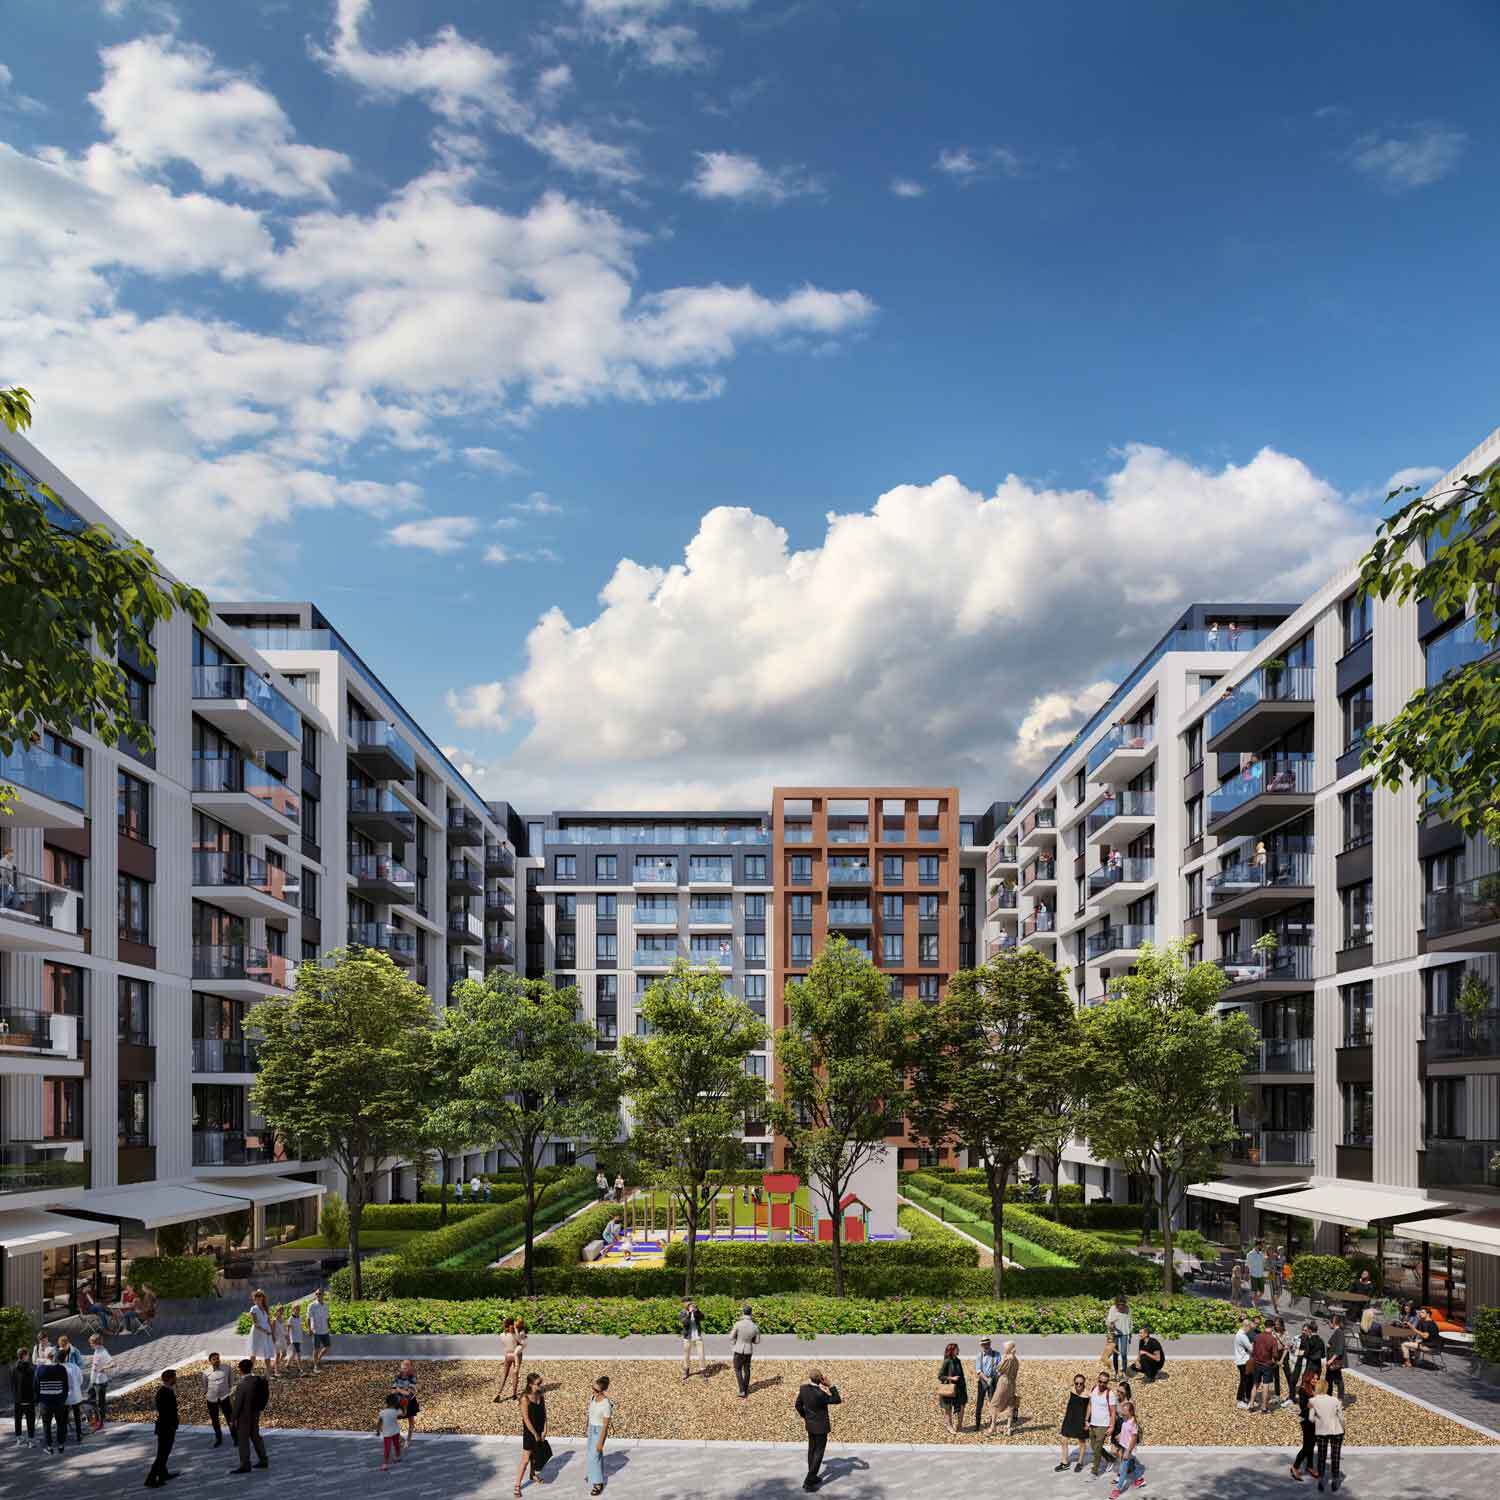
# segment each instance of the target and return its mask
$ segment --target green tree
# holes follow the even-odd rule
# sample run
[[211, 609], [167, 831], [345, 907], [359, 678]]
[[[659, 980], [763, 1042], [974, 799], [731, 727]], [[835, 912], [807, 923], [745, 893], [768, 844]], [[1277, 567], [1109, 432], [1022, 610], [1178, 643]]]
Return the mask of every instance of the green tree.
[[1019, 950], [953, 976], [943, 999], [934, 1009], [916, 1014], [910, 1080], [914, 1117], [927, 1140], [966, 1148], [984, 1167], [995, 1237], [994, 1284], [996, 1297], [1003, 1295], [1004, 1259], [1002, 1251], [1006, 1182], [1019, 1161], [1053, 1124], [1058, 1099], [1048, 1088], [1062, 1048], [1077, 1041], [1077, 1020], [1060, 972], [1053, 963], [1032, 950]]
[[447, 1223], [450, 1184], [449, 1163], [451, 1158], [461, 1155], [477, 1142], [463, 1127], [451, 1129], [437, 1112], [446, 1101], [439, 1092], [444, 1081], [435, 1069], [432, 1079], [433, 1092], [430, 1096], [429, 1111], [423, 1118], [422, 1141], [426, 1149], [419, 1177], [436, 1176], [439, 1187], [440, 1223]]
[[1172, 1216], [1174, 1204], [1187, 1185], [1210, 1173], [1234, 1132], [1232, 1112], [1245, 1096], [1240, 1074], [1256, 1048], [1256, 1033], [1240, 1011], [1220, 1016], [1214, 1010], [1227, 980], [1216, 964], [1191, 962], [1189, 945], [1179, 940], [1160, 948], [1143, 944], [1134, 972], [1113, 985], [1114, 997], [1081, 1016], [1084, 1043], [1097, 1068], [1096, 1084], [1085, 1101], [1080, 1122], [1096, 1156], [1119, 1158], [1140, 1178], [1153, 1181], [1164, 1248], [1164, 1291], [1170, 1296], [1174, 1283]]
[[295, 1143], [303, 1157], [329, 1157], [345, 1174], [348, 1194], [348, 1235], [355, 1300], [363, 1294], [358, 1240], [366, 1197], [366, 1173], [382, 1159], [420, 1149], [423, 1110], [432, 1069], [432, 1013], [428, 995], [385, 955], [365, 948], [334, 951], [323, 964], [301, 963], [292, 993], [256, 1005], [246, 1018], [246, 1028], [260, 1033], [259, 1069], [251, 1097], [272, 1128]]
[[765, 1081], [747, 1072], [749, 1055], [765, 1047], [768, 1029], [745, 1002], [726, 990], [719, 970], [695, 970], [679, 959], [668, 977], [651, 983], [637, 1011], [647, 1024], [645, 1036], [624, 1036], [621, 1045], [622, 1080], [632, 1119], [631, 1150], [647, 1181], [667, 1186], [680, 1206], [687, 1226], [684, 1295], [694, 1290], [697, 1227], [730, 1174], [744, 1169], [742, 1134], [745, 1121], [765, 1108]]
[[1037, 1152], [1049, 1166], [1051, 1179], [1051, 1201], [1055, 1206], [1059, 1199], [1062, 1155], [1068, 1143], [1079, 1136], [1079, 1118], [1093, 1078], [1093, 1062], [1084, 1046], [1082, 1029], [1075, 1006], [1069, 1000], [1067, 1021], [1054, 1028], [1038, 1028], [1031, 1044], [1032, 1074], [1038, 1125], [1034, 1145]]
[[[1411, 497], [1380, 525], [1376, 540], [1360, 564], [1361, 592], [1383, 600], [1427, 602], [1439, 618], [1460, 617], [1472, 610], [1474, 634], [1483, 655], [1500, 649], [1500, 469], [1499, 465], [1484, 475], [1469, 475], [1430, 497]], [[1500, 672], [1491, 661], [1477, 659], [1444, 674], [1439, 682], [1417, 691], [1394, 717], [1365, 731], [1363, 762], [1374, 769], [1376, 783], [1394, 791], [1408, 781], [1420, 788], [1435, 785], [1442, 815], [1470, 836], [1483, 833], [1500, 843]], [[1393, 500], [1415, 488], [1392, 490]]]
[[495, 970], [482, 983], [472, 980], [456, 985], [435, 1036], [436, 1076], [443, 1100], [431, 1113], [430, 1128], [475, 1142], [499, 1145], [518, 1163], [524, 1187], [524, 1270], [527, 1294], [534, 1294], [533, 1244], [536, 1212], [544, 1194], [537, 1177], [550, 1141], [570, 1138], [588, 1151], [594, 1143], [613, 1140], [618, 1132], [619, 1072], [614, 1056], [596, 1051], [594, 1028], [579, 1019], [577, 991]]
[[[117, 653], [126, 647], [147, 664], [155, 664], [150, 632], [180, 609], [200, 625], [208, 623], [209, 606], [204, 594], [162, 574], [152, 552], [136, 539], [121, 540], [102, 525], [87, 525], [63, 508], [50, 488], [32, 485], [16, 467], [0, 461], [0, 620], [4, 620], [4, 642], [0, 652], [0, 754], [8, 754], [50, 725], [64, 731], [73, 725], [111, 745], [123, 734], [147, 750], [154, 744], [150, 726], [133, 718]], [[23, 388], [0, 389], [0, 423], [14, 432], [30, 427], [31, 399]]]
[[844, 938], [836, 935], [823, 946], [804, 979], [787, 985], [788, 1025], [776, 1033], [776, 1060], [781, 1072], [780, 1098], [772, 1104], [772, 1121], [790, 1143], [792, 1163], [806, 1176], [832, 1222], [832, 1247], [835, 1296], [844, 1296], [841, 1202], [858, 1170], [882, 1156], [891, 1120], [902, 1112], [909, 1012], [890, 1001], [886, 976]]

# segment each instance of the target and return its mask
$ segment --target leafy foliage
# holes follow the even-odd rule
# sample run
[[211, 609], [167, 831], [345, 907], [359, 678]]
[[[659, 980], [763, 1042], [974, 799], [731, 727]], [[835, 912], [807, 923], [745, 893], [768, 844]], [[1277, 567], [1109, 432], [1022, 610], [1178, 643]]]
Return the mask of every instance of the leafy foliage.
[[[324, 1196], [319, 1215], [318, 1224], [319, 1235], [330, 1245], [346, 1244], [348, 1240], [349, 1222], [348, 1207], [338, 1193], [329, 1193]], [[367, 1222], [374, 1219], [374, 1207], [389, 1207], [389, 1205], [370, 1206], [366, 1210]], [[371, 1222], [371, 1227], [397, 1227], [386, 1223], [383, 1218], [379, 1223]]]
[[160, 1255], [152, 1257], [139, 1257], [132, 1262], [126, 1273], [127, 1282], [137, 1290], [148, 1283], [162, 1300], [197, 1299], [213, 1297], [217, 1278], [217, 1264], [212, 1256]]
[[1355, 1274], [1349, 1262], [1339, 1256], [1307, 1254], [1297, 1257], [1292, 1263], [1291, 1290], [1294, 1297], [1310, 1297], [1318, 1294], [1348, 1290], [1354, 1284]]
[[1474, 1324], [1474, 1353], [1477, 1360], [1492, 1365], [1500, 1364], [1500, 1307], [1487, 1307], [1480, 1310]]
[[[38, 1329], [29, 1314], [19, 1306], [0, 1306], [0, 1362], [9, 1364], [17, 1350], [22, 1348], [31, 1349]], [[0, 391], [0, 399], [5, 394]]]

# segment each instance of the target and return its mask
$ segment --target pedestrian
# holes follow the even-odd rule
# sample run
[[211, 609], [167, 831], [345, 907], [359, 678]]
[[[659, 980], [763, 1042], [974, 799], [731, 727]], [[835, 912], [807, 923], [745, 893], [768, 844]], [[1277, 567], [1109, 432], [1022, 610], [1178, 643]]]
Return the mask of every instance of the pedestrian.
[[1126, 1297], [1120, 1293], [1106, 1315], [1106, 1327], [1114, 1343], [1113, 1363], [1121, 1377], [1129, 1373], [1129, 1347], [1132, 1330], [1132, 1321]]
[[55, 1347], [44, 1328], [38, 1335], [32, 1350], [32, 1363], [39, 1368], [51, 1363]]
[[275, 1351], [274, 1360], [276, 1378], [282, 1378], [290, 1353], [290, 1345], [289, 1330], [287, 1326], [287, 1312], [284, 1305], [278, 1305], [271, 1311], [271, 1326], [273, 1345]]
[[527, 1376], [521, 1401], [522, 1421], [522, 1458], [517, 1473], [514, 1493], [519, 1496], [528, 1468], [534, 1482], [540, 1480], [542, 1471], [551, 1456], [551, 1448], [546, 1439], [546, 1409], [542, 1388], [543, 1378], [539, 1372]]
[[625, 1201], [625, 1183], [622, 1175], [617, 1172], [613, 1186], [616, 1201], [622, 1203]]
[[[82, 1357], [76, 1349], [69, 1349], [67, 1358], [62, 1360], [69, 1382], [69, 1391], [67, 1399], [67, 1412], [71, 1417], [77, 1442], [81, 1444], [84, 1438], [83, 1425], [83, 1412], [86, 1401], [86, 1372]], [[59, 1341], [59, 1354], [63, 1354], [63, 1347], [67, 1342], [65, 1337]]]
[[455, 1201], [457, 1205], [461, 1206], [463, 1201], [464, 1193], [464, 1182], [460, 1179], [455, 1182]]
[[1091, 1474], [1096, 1478], [1101, 1473], [1105, 1448], [1111, 1437], [1116, 1413], [1115, 1395], [1110, 1385], [1108, 1370], [1100, 1368], [1094, 1387], [1089, 1391], [1088, 1430], [1092, 1453]]
[[251, 1323], [249, 1354], [252, 1362], [259, 1359], [264, 1361], [265, 1369], [268, 1377], [274, 1369], [275, 1349], [271, 1312], [266, 1293], [258, 1288], [252, 1295], [250, 1311]]
[[239, 1377], [231, 1397], [231, 1419], [239, 1456], [239, 1465], [230, 1473], [248, 1473], [251, 1469], [249, 1456], [252, 1446], [257, 1456], [255, 1468], [268, 1468], [269, 1464], [264, 1443], [259, 1428], [261, 1416], [269, 1402], [269, 1382], [265, 1376], [255, 1374], [253, 1359], [246, 1358], [239, 1361]]
[[305, 1373], [302, 1358], [302, 1352], [304, 1331], [301, 1305], [295, 1303], [285, 1310], [286, 1315], [285, 1319], [289, 1361], [294, 1364], [299, 1378]]
[[1055, 1466], [1054, 1473], [1068, 1470], [1070, 1446], [1076, 1445], [1077, 1458], [1072, 1466], [1075, 1473], [1082, 1470], [1088, 1437], [1089, 1401], [1086, 1376], [1080, 1372], [1073, 1377], [1071, 1390], [1067, 1396], [1060, 1428], [1061, 1443], [1059, 1464]]
[[1342, 1484], [1341, 1455], [1344, 1432], [1343, 1400], [1332, 1393], [1333, 1380], [1325, 1383], [1324, 1393], [1313, 1395], [1309, 1403], [1309, 1411], [1314, 1424], [1317, 1458], [1318, 1489], [1323, 1492], [1326, 1480], [1331, 1476], [1333, 1492], [1337, 1492]]
[[595, 1183], [598, 1194], [601, 1200], [605, 1199], [608, 1195], [609, 1187], [608, 1181], [602, 1169], [596, 1172]]
[[753, 1319], [751, 1305], [747, 1302], [742, 1307], [741, 1316], [734, 1325], [731, 1331], [733, 1369], [738, 1383], [738, 1395], [741, 1400], [749, 1397], [752, 1361], [755, 1348], [760, 1339], [760, 1329]]
[[1207, 649], [1211, 650], [1217, 650], [1219, 645], [1219, 625], [1217, 621], [1213, 621], [1209, 623], [1207, 638]]
[[162, 1372], [160, 1385], [155, 1396], [155, 1419], [156, 1453], [144, 1483], [146, 1487], [161, 1487], [167, 1480], [177, 1477], [177, 1471], [171, 1471], [167, 1468], [170, 1453], [174, 1445], [179, 1423], [178, 1401], [176, 1391], [176, 1370], [168, 1369]]
[[307, 1306], [307, 1326], [312, 1335], [313, 1351], [313, 1375], [319, 1374], [321, 1363], [331, 1346], [329, 1310], [323, 1287], [319, 1286]]
[[[1289, 1360], [1291, 1347], [1291, 1340], [1286, 1328], [1284, 1319], [1277, 1316], [1270, 1326], [1277, 1345], [1277, 1358], [1274, 1370], [1274, 1389], [1277, 1405], [1291, 1405], [1293, 1398], [1293, 1389], [1289, 1380], [1290, 1371]], [[1286, 1396], [1283, 1400], [1281, 1384], [1283, 1373], [1288, 1374], [1288, 1388]]]
[[[980, 1343], [980, 1349], [975, 1362], [976, 1384], [975, 1413], [975, 1431], [980, 1429], [986, 1399], [994, 1396], [999, 1376], [1000, 1356], [993, 1350], [990, 1337], [982, 1337]], [[994, 1409], [992, 1403], [992, 1428]]]
[[1236, 1403], [1239, 1409], [1248, 1411], [1254, 1382], [1253, 1348], [1255, 1333], [1254, 1319], [1246, 1316], [1234, 1338], [1233, 1354], [1237, 1373], [1237, 1386]]
[[214, 1447], [221, 1446], [223, 1441], [223, 1426], [228, 1426], [231, 1443], [235, 1442], [235, 1431], [230, 1409], [230, 1371], [222, 1363], [218, 1351], [208, 1353], [208, 1366], [204, 1373], [204, 1397], [214, 1434]]
[[106, 1417], [107, 1393], [114, 1361], [104, 1345], [102, 1337], [97, 1333], [90, 1336], [91, 1353], [88, 1364], [88, 1393], [94, 1408], [93, 1426], [96, 1431], [103, 1427]]
[[[515, 1318], [507, 1317], [504, 1321], [499, 1338], [502, 1366], [501, 1379], [492, 1403], [498, 1404], [507, 1399], [519, 1399], [519, 1366], [517, 1358], [517, 1343], [515, 1333]], [[512, 1386], [508, 1397], [506, 1392], [507, 1382]]]
[[586, 1411], [587, 1449], [586, 1459], [587, 1465], [586, 1476], [591, 1485], [590, 1496], [598, 1496], [603, 1493], [606, 1483], [603, 1459], [604, 1447], [611, 1425], [614, 1412], [613, 1402], [607, 1395], [611, 1379], [606, 1375], [598, 1377], [593, 1384], [591, 1397]]
[[1245, 1258], [1246, 1269], [1249, 1276], [1252, 1302], [1252, 1306], [1257, 1305], [1264, 1289], [1266, 1268], [1266, 1259], [1261, 1241], [1256, 1241], [1252, 1248]]
[[967, 1404], [967, 1392], [966, 1379], [956, 1343], [949, 1343], [944, 1350], [944, 1356], [937, 1375], [940, 1403], [943, 1409], [946, 1428], [951, 1434], [956, 1434], [961, 1430], [962, 1416]]
[[1286, 1260], [1284, 1246], [1276, 1245], [1270, 1254], [1268, 1264], [1268, 1288], [1270, 1296], [1272, 1313], [1279, 1311], [1279, 1297], [1284, 1288], [1286, 1269]]
[[[67, 1368], [60, 1360], [56, 1349], [52, 1349], [47, 1363], [36, 1367], [34, 1386], [41, 1417], [45, 1452], [61, 1454], [65, 1446], [69, 1384]], [[54, 1423], [57, 1429], [56, 1447], [54, 1451], [53, 1431]]]
[[1110, 1461], [1117, 1465], [1122, 1456], [1123, 1451], [1120, 1445], [1120, 1437], [1125, 1418], [1123, 1410], [1127, 1402], [1133, 1401], [1133, 1392], [1129, 1381], [1122, 1378], [1114, 1381], [1115, 1413], [1110, 1433], [1108, 1448]]
[[683, 1345], [683, 1379], [687, 1380], [691, 1374], [691, 1353], [696, 1346], [700, 1364], [700, 1373], [706, 1377], [707, 1373], [704, 1351], [701, 1313], [692, 1299], [688, 1298], [683, 1301], [679, 1322], [679, 1327]]
[[1310, 1373], [1316, 1378], [1321, 1376], [1326, 1346], [1320, 1332], [1316, 1319], [1309, 1319], [1300, 1330], [1298, 1340], [1298, 1355], [1293, 1379], [1300, 1385], [1303, 1374]]
[[1230, 1300], [1232, 1306], [1239, 1307], [1245, 1305], [1246, 1289], [1246, 1272], [1243, 1263], [1235, 1260], [1230, 1273]]
[[1273, 1409], [1273, 1386], [1280, 1354], [1280, 1348], [1275, 1333], [1268, 1327], [1262, 1326], [1252, 1341], [1253, 1383], [1254, 1391], [1251, 1408], [1267, 1414]]
[[1145, 1471], [1137, 1456], [1141, 1435], [1133, 1401], [1127, 1400], [1120, 1403], [1121, 1419], [1117, 1440], [1119, 1457], [1115, 1484], [1110, 1493], [1110, 1500], [1118, 1500], [1129, 1488], [1142, 1488], [1145, 1484]]
[[[15, 1439], [16, 1445], [30, 1447], [35, 1444], [36, 1410], [36, 1368], [29, 1350], [23, 1347], [17, 1350], [11, 1373]], [[22, 1437], [23, 1417], [27, 1433]]]
[[477, 1200], [481, 1196], [483, 1185], [481, 1178], [476, 1174], [470, 1178], [470, 1188], [472, 1196]]
[[800, 1388], [794, 1402], [794, 1410], [803, 1420], [808, 1438], [806, 1475], [802, 1488], [808, 1492], [815, 1491], [822, 1483], [820, 1472], [830, 1432], [829, 1406], [841, 1403], [841, 1397], [836, 1386], [826, 1381], [821, 1371], [815, 1367], [809, 1370], [806, 1383]]
[[1143, 1324], [1141, 1335], [1137, 1350], [1137, 1364], [1147, 1384], [1154, 1383], [1160, 1375], [1165, 1362], [1164, 1348], [1160, 1340], [1156, 1338], [1149, 1324]]
[[387, 1394], [377, 1416], [375, 1430], [382, 1438], [382, 1459], [380, 1467], [382, 1472], [388, 1472], [393, 1458], [398, 1464], [401, 1458], [401, 1412], [397, 1395], [392, 1392]]
[[1329, 1391], [1336, 1387], [1341, 1402], [1345, 1400], [1344, 1373], [1347, 1361], [1347, 1339], [1343, 1313], [1335, 1312], [1331, 1315], [1331, 1330], [1328, 1338], [1324, 1371]]
[[413, 1363], [410, 1359], [403, 1359], [393, 1380], [393, 1392], [398, 1397], [398, 1408], [407, 1421], [407, 1446], [413, 1442], [415, 1433], [415, 1420], [421, 1409], [416, 1394], [416, 1380]]
[[1019, 1414], [1019, 1362], [1014, 1341], [1006, 1341], [999, 1369], [999, 1374], [991, 1404], [991, 1432], [993, 1433], [999, 1412], [1003, 1410], [1006, 1416], [1006, 1436], [1011, 1435], [1017, 1422], [1024, 1420]]
[[1314, 1465], [1316, 1449], [1315, 1440], [1316, 1428], [1310, 1409], [1310, 1402], [1317, 1392], [1317, 1377], [1310, 1372], [1303, 1376], [1296, 1389], [1295, 1398], [1298, 1407], [1302, 1439], [1302, 1443], [1292, 1463], [1290, 1472], [1294, 1479], [1300, 1481], [1305, 1471], [1311, 1471]]

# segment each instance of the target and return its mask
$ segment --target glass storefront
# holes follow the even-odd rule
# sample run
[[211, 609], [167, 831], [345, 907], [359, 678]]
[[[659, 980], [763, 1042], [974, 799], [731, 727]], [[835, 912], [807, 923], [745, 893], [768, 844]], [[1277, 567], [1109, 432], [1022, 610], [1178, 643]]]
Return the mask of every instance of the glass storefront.
[[118, 1233], [105, 1238], [42, 1252], [42, 1314], [44, 1322], [68, 1316], [76, 1312], [79, 1288], [86, 1285], [96, 1300], [106, 1303], [117, 1302], [121, 1294], [121, 1247]]

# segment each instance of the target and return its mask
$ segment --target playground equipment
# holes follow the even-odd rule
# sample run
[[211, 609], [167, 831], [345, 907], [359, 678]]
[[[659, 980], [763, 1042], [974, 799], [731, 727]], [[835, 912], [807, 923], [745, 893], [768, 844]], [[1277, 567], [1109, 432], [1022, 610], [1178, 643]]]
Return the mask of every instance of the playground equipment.
[[[699, 1240], [812, 1240], [815, 1236], [813, 1216], [795, 1200], [802, 1183], [794, 1174], [767, 1173], [758, 1189], [749, 1186], [725, 1187], [709, 1201], [706, 1214], [698, 1223]], [[665, 1242], [686, 1234], [686, 1218], [675, 1195], [666, 1189], [652, 1188], [636, 1193], [623, 1205], [621, 1218], [626, 1239], [635, 1242]]]

